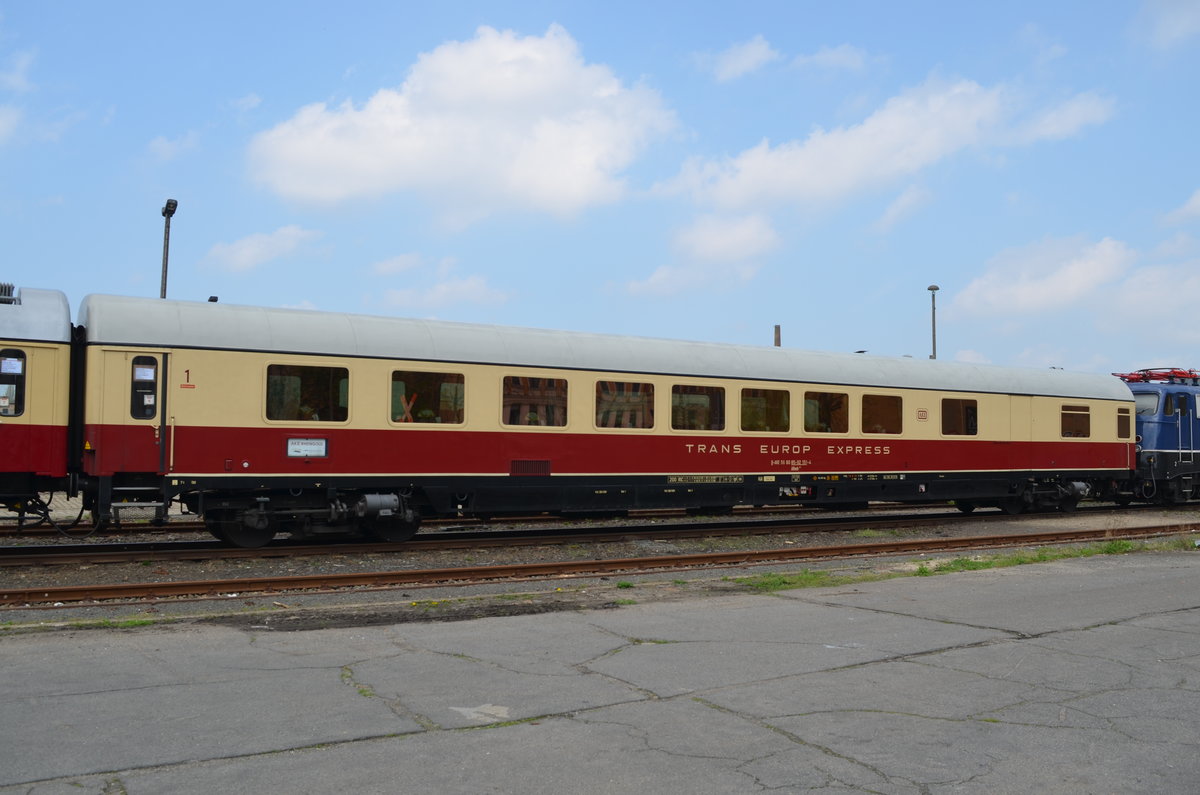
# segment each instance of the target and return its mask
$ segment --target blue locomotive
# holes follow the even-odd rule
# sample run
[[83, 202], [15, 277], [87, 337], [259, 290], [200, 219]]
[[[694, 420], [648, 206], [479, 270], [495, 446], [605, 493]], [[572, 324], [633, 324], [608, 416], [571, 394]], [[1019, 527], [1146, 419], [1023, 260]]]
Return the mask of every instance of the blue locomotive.
[[1200, 394], [1200, 372], [1193, 369], [1173, 368], [1151, 368], [1128, 373], [1114, 373], [1130, 387], [1136, 406], [1136, 436], [1138, 456], [1138, 481], [1134, 484], [1132, 496], [1137, 499], [1165, 504], [1179, 504], [1200, 496], [1200, 416], [1197, 411], [1197, 399]]

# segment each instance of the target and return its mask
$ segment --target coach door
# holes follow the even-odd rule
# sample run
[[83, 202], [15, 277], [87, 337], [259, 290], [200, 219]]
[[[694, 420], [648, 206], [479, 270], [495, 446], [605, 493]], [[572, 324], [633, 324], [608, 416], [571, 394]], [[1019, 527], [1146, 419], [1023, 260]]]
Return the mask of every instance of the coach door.
[[[106, 406], [105, 415], [109, 418], [121, 417], [120, 442], [116, 460], [106, 457], [115, 472], [145, 473], [150, 472], [165, 474], [168, 465], [170, 437], [166, 401], [167, 353], [123, 351], [108, 351], [106, 363], [106, 381], [111, 384], [120, 378], [125, 398], [113, 406]], [[106, 400], [116, 400], [117, 390], [106, 390]]]

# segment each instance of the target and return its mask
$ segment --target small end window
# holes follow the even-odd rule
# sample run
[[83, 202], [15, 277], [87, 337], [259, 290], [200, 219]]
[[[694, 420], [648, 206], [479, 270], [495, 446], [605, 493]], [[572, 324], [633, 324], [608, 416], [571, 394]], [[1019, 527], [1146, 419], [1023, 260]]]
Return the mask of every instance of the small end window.
[[1119, 439], [1130, 439], [1132, 426], [1131, 417], [1131, 410], [1128, 408], [1118, 408], [1117, 421], [1117, 435]]
[[0, 416], [21, 416], [24, 412], [26, 373], [26, 359], [24, 351], [17, 349], [2, 349], [0, 353]]

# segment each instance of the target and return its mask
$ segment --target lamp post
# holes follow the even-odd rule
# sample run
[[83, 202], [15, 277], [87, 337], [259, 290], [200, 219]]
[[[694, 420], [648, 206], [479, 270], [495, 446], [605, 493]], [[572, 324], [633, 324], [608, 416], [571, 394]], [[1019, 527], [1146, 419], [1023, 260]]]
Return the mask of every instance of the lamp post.
[[178, 205], [177, 201], [173, 199], [168, 199], [162, 209], [162, 215], [165, 220], [163, 250], [162, 270], [160, 294], [160, 298], [165, 299], [167, 287], [168, 259], [170, 227], [172, 217], [175, 213]]
[[936, 324], [936, 292], [940, 289], [938, 285], [934, 284], [927, 288], [931, 294], [931, 319], [932, 341], [932, 352], [929, 359], [937, 359]]

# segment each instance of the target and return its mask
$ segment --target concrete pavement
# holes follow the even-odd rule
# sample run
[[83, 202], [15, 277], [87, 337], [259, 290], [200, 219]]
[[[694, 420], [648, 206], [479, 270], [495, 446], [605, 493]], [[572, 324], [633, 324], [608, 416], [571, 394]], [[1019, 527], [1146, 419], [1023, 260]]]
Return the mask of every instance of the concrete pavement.
[[720, 793], [743, 792], [1028, 793], [1183, 793], [1200, 789], [1200, 554], [1181, 552], [1089, 558], [1004, 569], [756, 595], [725, 596], [566, 613], [297, 632], [200, 624], [126, 630], [31, 633], [0, 638], [0, 793], [392, 793]]

